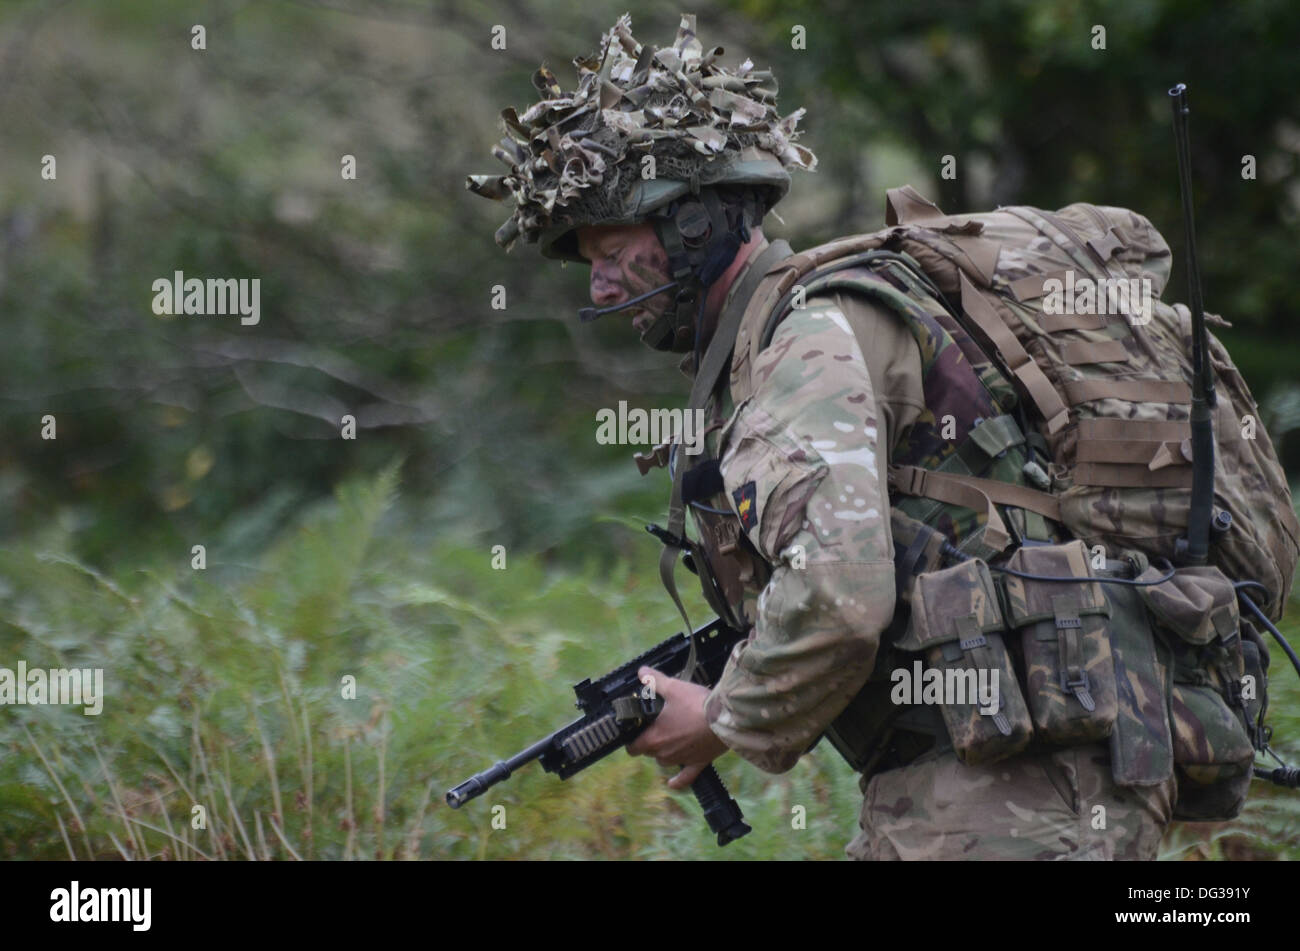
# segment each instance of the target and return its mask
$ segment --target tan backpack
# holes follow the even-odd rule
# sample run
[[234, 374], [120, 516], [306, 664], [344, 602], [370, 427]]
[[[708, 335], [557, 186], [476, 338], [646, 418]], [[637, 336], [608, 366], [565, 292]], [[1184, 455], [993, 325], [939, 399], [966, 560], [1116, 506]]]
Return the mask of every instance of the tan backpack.
[[[749, 302], [736, 342], [732, 381], [735, 399], [745, 396], [745, 366], [751, 365], [775, 325], [750, 316], [784, 313], [801, 288], [812, 293], [820, 277], [862, 252], [882, 250], [907, 254], [964, 319], [966, 329], [1014, 382], [1038, 431], [1029, 435], [1052, 461], [1047, 479], [1039, 480], [1047, 510], [1077, 539], [1115, 551], [1129, 549], [1173, 561], [1176, 541], [1187, 532], [1192, 473], [1189, 423], [1191, 366], [1190, 315], [1187, 306], [1159, 301], [1170, 271], [1170, 249], [1146, 217], [1125, 209], [1078, 203], [1052, 213], [1022, 205], [979, 214], [948, 216], [909, 186], [887, 192], [886, 230], [848, 237], [794, 255], [768, 273]], [[1300, 548], [1300, 534], [1287, 481], [1248, 388], [1220, 341], [1208, 334], [1218, 398], [1215, 432], [1215, 508], [1231, 515], [1231, 528], [1212, 540], [1209, 559], [1231, 579], [1259, 581], [1268, 589], [1262, 608], [1274, 620], [1283, 612]], [[1206, 314], [1208, 325], [1229, 326], [1219, 315]]]

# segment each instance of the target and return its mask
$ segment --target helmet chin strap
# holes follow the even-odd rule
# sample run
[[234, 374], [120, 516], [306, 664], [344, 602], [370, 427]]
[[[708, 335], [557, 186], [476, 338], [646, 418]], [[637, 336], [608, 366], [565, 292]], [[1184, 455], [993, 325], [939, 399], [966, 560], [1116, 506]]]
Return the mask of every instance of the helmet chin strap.
[[[732, 229], [722, 202], [713, 189], [706, 189], [697, 197], [673, 204], [666, 212], [651, 219], [660, 241], [668, 255], [670, 272], [679, 289], [673, 303], [658, 316], [641, 336], [642, 341], [656, 350], [678, 352], [695, 350], [698, 363], [704, 314], [709, 289], [728, 269], [742, 246], [749, 240], [748, 202], [736, 230]], [[690, 303], [698, 303], [693, 316], [689, 308]]]

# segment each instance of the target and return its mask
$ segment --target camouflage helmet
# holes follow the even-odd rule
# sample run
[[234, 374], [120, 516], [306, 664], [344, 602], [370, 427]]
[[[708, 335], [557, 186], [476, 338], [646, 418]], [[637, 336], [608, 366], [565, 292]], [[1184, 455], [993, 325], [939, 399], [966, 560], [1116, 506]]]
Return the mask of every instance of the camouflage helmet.
[[574, 58], [580, 81], [574, 93], [563, 93], [554, 74], [543, 65], [532, 78], [541, 99], [520, 116], [510, 107], [500, 114], [507, 135], [492, 151], [511, 171], [506, 175], [468, 175], [467, 188], [497, 201], [513, 194], [515, 211], [496, 232], [495, 241], [509, 251], [521, 235], [548, 257], [579, 261], [574, 232], [585, 225], [637, 223], [680, 198], [708, 186], [750, 187], [758, 201], [758, 219], [788, 192], [790, 165], [811, 171], [818, 161], [811, 151], [793, 143], [802, 108], [779, 120], [775, 105], [777, 84], [769, 70], [757, 71], [748, 59], [733, 70], [718, 65], [721, 46], [705, 53], [695, 34], [695, 16], [683, 14], [673, 47], [664, 49], [643, 45], [632, 38], [630, 17], [625, 13], [605, 36], [598, 55]]

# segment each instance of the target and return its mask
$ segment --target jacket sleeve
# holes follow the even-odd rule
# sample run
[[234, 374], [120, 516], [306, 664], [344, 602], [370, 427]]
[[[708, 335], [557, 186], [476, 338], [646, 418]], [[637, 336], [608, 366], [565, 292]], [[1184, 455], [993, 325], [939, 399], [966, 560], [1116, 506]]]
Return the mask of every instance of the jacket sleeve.
[[750, 638], [736, 647], [704, 708], [711, 728], [726, 745], [766, 772], [788, 771], [863, 685], [872, 669], [882, 632], [893, 615], [895, 595], [885, 458], [877, 458], [884, 428], [863, 356], [845, 315], [828, 299], [814, 297], [784, 320], [754, 366], [754, 394], [738, 406], [723, 438], [722, 479], [744, 531], [775, 570], [760, 596]]

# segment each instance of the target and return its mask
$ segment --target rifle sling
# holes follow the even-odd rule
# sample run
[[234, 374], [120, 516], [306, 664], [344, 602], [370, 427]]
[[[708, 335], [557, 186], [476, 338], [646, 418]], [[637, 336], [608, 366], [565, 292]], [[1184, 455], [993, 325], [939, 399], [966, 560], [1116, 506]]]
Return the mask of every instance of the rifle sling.
[[[788, 243], [782, 240], [772, 242], [754, 258], [740, 284], [724, 311], [695, 376], [688, 403], [687, 413], [703, 407], [714, 391], [729, 360], [746, 306], [758, 285], [775, 264], [793, 253]], [[665, 542], [659, 565], [661, 581], [685, 622], [687, 632], [694, 630], [675, 586], [674, 570], [681, 546]], [[682, 484], [685, 468], [680, 462], [674, 466], [667, 529], [673, 539], [684, 539], [685, 507], [682, 497]], [[691, 653], [680, 679], [690, 680], [694, 666], [694, 639]]]

